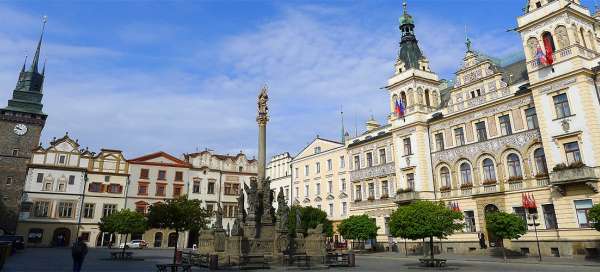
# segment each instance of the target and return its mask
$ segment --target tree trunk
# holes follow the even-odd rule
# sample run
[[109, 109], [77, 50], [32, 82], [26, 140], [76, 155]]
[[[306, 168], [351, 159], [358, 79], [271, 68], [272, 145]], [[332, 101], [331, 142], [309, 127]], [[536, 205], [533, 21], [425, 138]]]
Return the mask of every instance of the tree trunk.
[[120, 256], [124, 258], [127, 245], [126, 241], [127, 241], [128, 234], [125, 235], [124, 246], [122, 252], [122, 256]]
[[431, 259], [433, 262], [434, 258], [434, 251], [433, 240], [433, 236], [430, 236], [430, 251]]
[[506, 251], [506, 249], [503, 243], [502, 246], [503, 259], [505, 263], [507, 260]]
[[174, 247], [173, 262], [173, 264], [176, 264], [177, 247], [178, 245], [179, 231], [176, 230], [176, 243]]

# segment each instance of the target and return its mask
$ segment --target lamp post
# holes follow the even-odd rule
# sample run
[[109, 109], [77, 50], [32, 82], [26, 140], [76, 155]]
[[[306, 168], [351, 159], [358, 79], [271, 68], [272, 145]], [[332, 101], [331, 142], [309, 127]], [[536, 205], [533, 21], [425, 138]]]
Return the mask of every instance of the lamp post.
[[537, 214], [535, 213], [531, 213], [527, 216], [532, 220], [532, 223], [528, 223], [529, 226], [533, 226], [534, 228], [535, 235], [536, 239], [538, 254], [540, 263], [542, 261], [542, 257], [540, 247], [538, 235], [537, 230], [537, 226], [541, 225], [540, 224], [536, 222], [537, 216]]

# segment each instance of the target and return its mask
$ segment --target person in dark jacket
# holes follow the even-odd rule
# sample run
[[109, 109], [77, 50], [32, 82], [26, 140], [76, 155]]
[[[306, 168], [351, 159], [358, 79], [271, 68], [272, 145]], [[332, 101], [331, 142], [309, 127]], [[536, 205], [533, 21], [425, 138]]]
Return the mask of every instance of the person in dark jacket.
[[478, 235], [479, 242], [481, 250], [482, 249], [486, 249], [487, 247], [485, 239], [485, 234], [483, 232], [479, 232]]
[[88, 249], [86, 244], [80, 236], [73, 245], [72, 247], [73, 269], [74, 272], [78, 272], [81, 271], [81, 268], [85, 257], [88, 251]]

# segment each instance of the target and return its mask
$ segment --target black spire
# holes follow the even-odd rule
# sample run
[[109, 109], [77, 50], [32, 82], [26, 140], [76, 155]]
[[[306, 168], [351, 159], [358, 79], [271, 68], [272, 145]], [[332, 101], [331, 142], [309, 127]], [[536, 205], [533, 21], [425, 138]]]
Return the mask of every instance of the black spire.
[[43, 25], [42, 24], [42, 29], [39, 40], [37, 46], [35, 54], [32, 62], [31, 69], [32, 72], [37, 72], [38, 70], [38, 65], [41, 48], [45, 27], [47, 21], [47, 17], [45, 15], [42, 19]]
[[405, 69], [410, 69], [412, 68], [419, 69], [419, 60], [423, 58], [423, 54], [418, 46], [418, 42], [414, 33], [415, 26], [413, 17], [407, 12], [407, 4], [405, 0], [403, 3], [403, 15], [399, 19], [400, 24], [399, 28], [402, 34], [400, 45], [400, 51], [397, 59], [405, 64]]

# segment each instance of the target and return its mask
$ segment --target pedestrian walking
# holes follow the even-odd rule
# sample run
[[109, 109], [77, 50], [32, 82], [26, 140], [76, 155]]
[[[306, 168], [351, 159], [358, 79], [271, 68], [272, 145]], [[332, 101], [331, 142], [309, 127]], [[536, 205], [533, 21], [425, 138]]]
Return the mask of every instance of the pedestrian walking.
[[478, 235], [479, 242], [481, 250], [482, 249], [486, 249], [487, 247], [485, 240], [485, 234], [483, 232], [479, 232]]
[[85, 257], [88, 251], [87, 245], [85, 243], [81, 237], [79, 237], [73, 245], [72, 247], [73, 269], [74, 272], [78, 272], [81, 271], [81, 268]]

